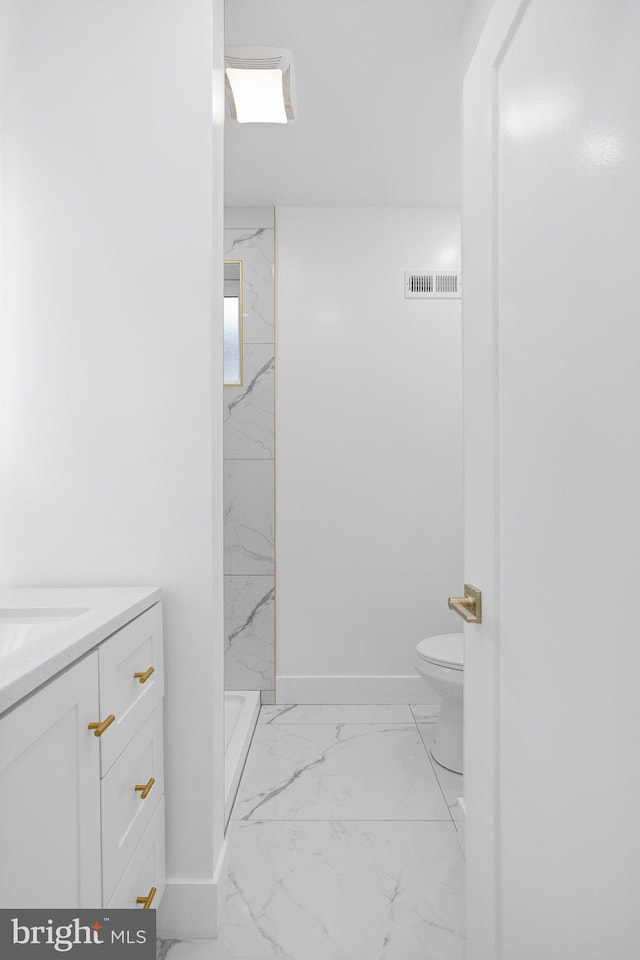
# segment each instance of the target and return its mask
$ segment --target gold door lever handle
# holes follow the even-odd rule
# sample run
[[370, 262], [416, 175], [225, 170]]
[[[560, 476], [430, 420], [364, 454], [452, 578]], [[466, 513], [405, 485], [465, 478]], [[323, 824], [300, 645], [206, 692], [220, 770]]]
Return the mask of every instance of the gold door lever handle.
[[88, 724], [88, 729], [93, 730], [96, 737], [100, 737], [105, 731], [115, 720], [115, 715], [111, 714], [102, 722], [93, 722]]
[[155, 668], [151, 666], [144, 672], [135, 672], [133, 676], [136, 680], [137, 678], [141, 684], [145, 683], [154, 672]]
[[448, 607], [459, 615], [468, 623], [482, 623], [482, 595], [479, 589], [469, 584], [465, 584], [464, 589], [464, 597], [450, 597], [448, 600]]
[[156, 887], [152, 886], [149, 893], [146, 897], [136, 897], [136, 904], [142, 904], [144, 910], [149, 909], [157, 891]]
[[145, 800], [155, 783], [155, 778], [151, 777], [146, 784], [139, 784], [135, 785], [134, 789], [136, 792], [140, 792], [140, 798]]

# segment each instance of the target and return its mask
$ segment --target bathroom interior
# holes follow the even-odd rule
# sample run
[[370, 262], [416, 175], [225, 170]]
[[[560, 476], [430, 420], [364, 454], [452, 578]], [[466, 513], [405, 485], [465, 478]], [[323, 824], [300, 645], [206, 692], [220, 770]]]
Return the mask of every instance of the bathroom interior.
[[[468, 3], [408, 8], [417, 38], [407, 57], [427, 83], [413, 106], [437, 125], [437, 140], [420, 124], [411, 135], [400, 120], [382, 143], [377, 129], [386, 83], [375, 78], [376, 43], [349, 65], [348, 55], [359, 29], [362, 6], [228, 2], [226, 8], [227, 103], [224, 236], [225, 360], [224, 412], [226, 810], [240, 839], [243, 820], [264, 822], [265, 862], [277, 877], [289, 877], [290, 865], [276, 853], [307, 820], [316, 821], [299, 843], [308, 853], [327, 842], [317, 836], [320, 824], [351, 831], [353, 821], [374, 822], [380, 844], [392, 819], [403, 844], [438, 845], [437, 867], [428, 856], [403, 909], [420, 916], [420, 890], [435, 889], [423, 941], [386, 915], [387, 931], [373, 930], [366, 951], [393, 934], [406, 955], [433, 948], [439, 956], [460, 956], [464, 945], [462, 700], [463, 640], [459, 618], [446, 604], [463, 580], [461, 259], [459, 189], [461, 41]], [[245, 120], [233, 70], [259, 55], [270, 64], [280, 55], [295, 72], [291, 123], [255, 123]], [[356, 951], [365, 917], [327, 922], [322, 948], [309, 935], [310, 949]], [[239, 939], [259, 949], [266, 933], [244, 929], [238, 901], [231, 897], [222, 920], [219, 949], [231, 951]], [[295, 955], [296, 924], [286, 897], [267, 910], [270, 936]], [[418, 56], [420, 26], [428, 13], [441, 45], [426, 68]], [[368, 10], [369, 37], [389, 29], [384, 4]], [[361, 107], [358, 125], [338, 103], [345, 84]], [[299, 891], [306, 904], [328, 878], [324, 866]], [[331, 47], [343, 67], [331, 77], [317, 51]], [[385, 892], [373, 870], [368, 908]], [[327, 152], [339, 145], [339, 161], [331, 164]], [[403, 803], [407, 790], [419, 802]]]
[[[531, 52], [556, 42], [577, 76], [594, 77], [593, 61], [572, 61], [575, 23], [606, 64], [637, 69], [605, 31], [601, 0], [561, 0], [553, 42], [544, 0], [0, 0], [0, 910], [124, 908], [153, 911], [159, 960], [602, 960], [602, 943], [615, 944], [609, 960], [636, 960], [640, 931], [626, 922], [630, 871], [620, 825], [596, 854], [619, 895], [598, 928], [581, 852], [580, 831], [604, 820], [585, 780], [583, 810], [572, 805], [588, 750], [597, 748], [609, 783], [618, 770], [604, 745], [633, 727], [631, 689], [621, 724], [584, 639], [603, 622], [594, 598], [592, 622], [546, 631], [556, 594], [532, 563], [542, 557], [550, 579], [555, 563], [527, 531], [527, 554], [520, 563], [513, 532], [562, 446], [531, 415], [528, 436], [550, 445], [535, 461], [506, 455], [522, 441], [512, 363], [510, 325], [492, 326], [500, 273], [492, 257], [504, 236], [525, 262], [529, 235], [508, 220], [510, 143], [525, 144], [517, 188], [563, 168], [534, 150], [572, 117], [563, 71], [558, 95]], [[559, 507], [538, 507], [537, 532], [556, 535], [606, 483], [588, 464]], [[513, 76], [505, 69], [504, 147], [500, 166], [483, 153], [498, 69], [515, 48]], [[588, 134], [589, 191], [624, 162], [617, 139]], [[536, 359], [559, 411], [568, 394], [552, 325]], [[584, 677], [567, 704], [549, 656], [572, 666], [579, 641]], [[560, 836], [552, 801], [535, 788], [549, 764], [556, 800], [576, 829]], [[610, 708], [587, 747], [580, 735], [595, 692]], [[567, 532], [576, 579], [594, 562], [595, 547], [574, 548], [584, 524]], [[632, 502], [638, 463], [627, 462], [615, 492], [621, 507]], [[571, 200], [576, 172], [553, 199], [570, 223], [584, 196]], [[479, 185], [502, 170], [499, 219]], [[592, 289], [580, 306], [583, 324], [611, 301]], [[571, 861], [571, 894], [562, 903], [566, 924], [551, 918]], [[628, 549], [622, 542], [604, 577], [619, 578]], [[571, 381], [576, 397], [593, 395], [577, 363]], [[627, 813], [638, 784], [629, 771], [620, 803]], [[618, 0], [634, 37], [640, 13]], [[513, 496], [509, 485], [521, 474], [533, 485]], [[608, 399], [624, 381], [610, 373]], [[630, 265], [633, 244], [615, 256]]]

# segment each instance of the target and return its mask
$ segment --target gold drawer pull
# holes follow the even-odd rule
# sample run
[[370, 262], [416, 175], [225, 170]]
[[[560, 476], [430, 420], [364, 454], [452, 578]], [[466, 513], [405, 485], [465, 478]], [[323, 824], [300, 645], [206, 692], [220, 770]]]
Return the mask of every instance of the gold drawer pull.
[[100, 737], [105, 731], [115, 720], [115, 715], [111, 714], [103, 721], [99, 722], [88, 723], [88, 729], [93, 730], [96, 737]]
[[155, 783], [155, 778], [151, 777], [146, 784], [139, 784], [135, 785], [135, 791], [140, 793], [140, 798], [145, 800]]
[[140, 897], [136, 898], [136, 904], [143, 904], [143, 909], [149, 909], [155, 895], [157, 891], [155, 886], [152, 886], [147, 897]]
[[151, 666], [144, 672], [135, 672], [133, 676], [136, 680], [137, 678], [141, 684], [145, 683], [148, 678], [154, 673], [155, 667]]

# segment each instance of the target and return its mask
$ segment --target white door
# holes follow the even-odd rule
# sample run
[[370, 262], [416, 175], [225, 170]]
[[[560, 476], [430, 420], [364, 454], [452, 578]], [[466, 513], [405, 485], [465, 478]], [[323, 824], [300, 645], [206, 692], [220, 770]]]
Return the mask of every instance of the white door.
[[100, 777], [99, 740], [86, 727], [98, 719], [98, 655], [95, 651], [0, 717], [0, 908], [96, 907], [102, 904], [100, 846]]
[[465, 707], [469, 960], [638, 960], [640, 947], [640, 309], [636, 281], [640, 273], [640, 2], [633, 0], [497, 0], [465, 81], [463, 225], [466, 476], [466, 581], [483, 588], [484, 624], [466, 627]]

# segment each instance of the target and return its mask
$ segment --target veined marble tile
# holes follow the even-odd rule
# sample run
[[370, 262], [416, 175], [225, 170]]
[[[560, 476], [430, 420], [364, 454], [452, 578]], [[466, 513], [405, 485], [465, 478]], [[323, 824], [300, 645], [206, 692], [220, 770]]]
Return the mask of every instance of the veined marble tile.
[[327, 823], [253, 823], [234, 825], [229, 835], [228, 876], [224, 889], [218, 941], [178, 942], [167, 952], [167, 960], [340, 960], [462, 960], [464, 951], [463, 863], [452, 822], [335, 822]]
[[270, 576], [237, 576], [225, 576], [225, 688], [231, 690], [272, 690], [274, 683], [274, 578]]
[[440, 704], [419, 704], [415, 705], [411, 705], [411, 710], [417, 722], [436, 722], [439, 716]]
[[188, 939], [184, 940], [166, 939], [157, 939], [156, 944], [156, 960], [222, 960], [221, 955], [216, 952], [219, 943], [218, 939]]
[[274, 342], [274, 230], [266, 228], [255, 229], [228, 229], [224, 230], [225, 260], [243, 260], [243, 339], [245, 344]]
[[[192, 940], [162, 939], [157, 939], [156, 944], [156, 960], [165, 960], [173, 949], [181, 945], [200, 943], [213, 944], [214, 940], [202, 940], [198, 941]], [[176, 953], [172, 954], [173, 958], [177, 958], [180, 951], [179, 949]]]
[[257, 726], [232, 816], [237, 820], [276, 819], [322, 820], [337, 819], [399, 819], [428, 820], [449, 819], [449, 814], [430, 762], [415, 724], [266, 724]]
[[274, 477], [273, 462], [265, 460], [226, 460], [224, 493], [225, 507], [224, 540], [225, 574], [273, 574], [274, 566]]
[[439, 765], [431, 756], [430, 752], [435, 732], [436, 723], [418, 723], [418, 727], [425, 746], [428, 750], [434, 772], [443, 793], [452, 818], [456, 822], [460, 817], [460, 810], [457, 800], [464, 795], [464, 777]]
[[248, 344], [243, 349], [243, 385], [238, 387], [224, 386], [224, 459], [273, 459], [274, 453], [274, 350], [271, 344]]
[[380, 723], [387, 724], [398, 723], [409, 725], [413, 719], [410, 708], [406, 705], [386, 704], [371, 705], [355, 704], [351, 705], [341, 704], [329, 705], [325, 704], [309, 705], [278, 705], [262, 707], [258, 723], [278, 724], [283, 723], [313, 723], [317, 724], [324, 723], [338, 724], [349, 723]]

